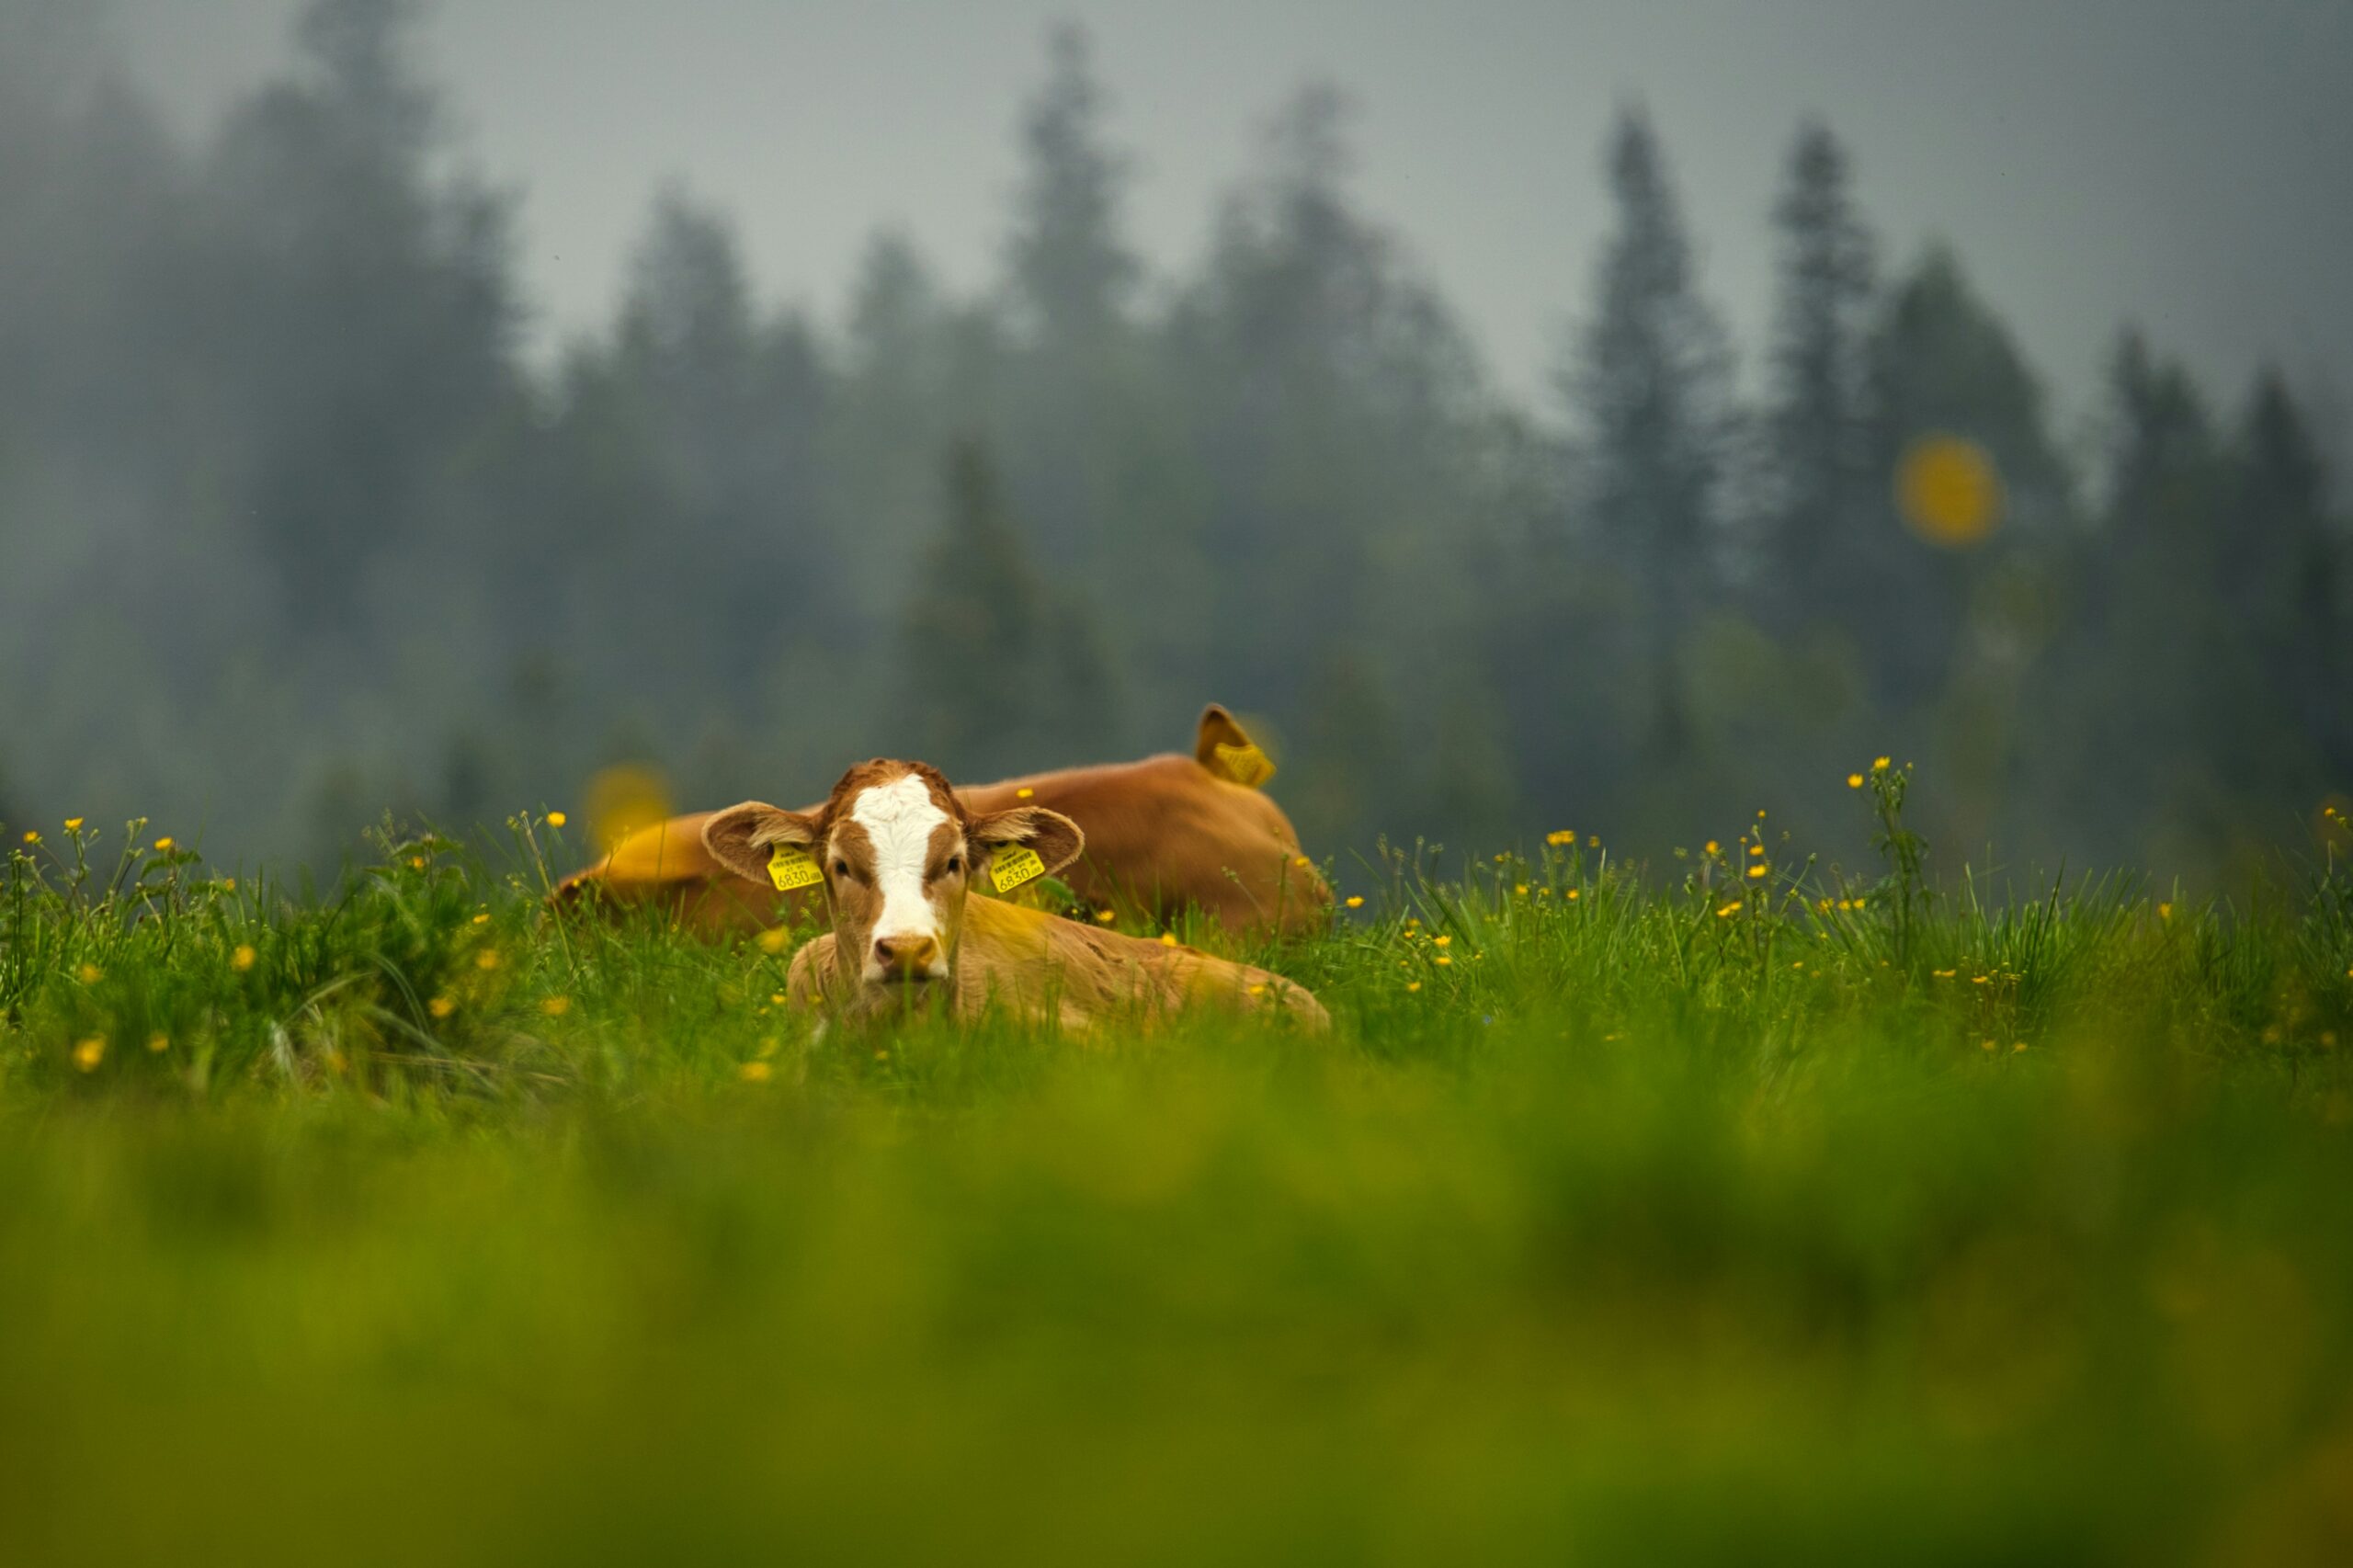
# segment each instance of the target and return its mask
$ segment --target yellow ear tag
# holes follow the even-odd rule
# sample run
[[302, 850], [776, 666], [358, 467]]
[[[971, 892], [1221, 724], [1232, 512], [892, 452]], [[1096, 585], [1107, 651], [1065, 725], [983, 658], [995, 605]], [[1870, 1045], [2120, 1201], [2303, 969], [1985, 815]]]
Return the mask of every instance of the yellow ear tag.
[[768, 869], [772, 882], [779, 891], [792, 891], [817, 883], [823, 880], [823, 872], [815, 861], [801, 846], [779, 844], [773, 846]]
[[1045, 874], [1046, 868], [1041, 858], [1034, 850], [1025, 846], [1016, 846], [999, 851], [992, 857], [991, 878], [995, 891], [1001, 894]]
[[1249, 788], [1257, 788], [1272, 778], [1277, 770], [1270, 758], [1255, 744], [1237, 745], [1221, 743], [1214, 744], [1215, 772], [1232, 782]]

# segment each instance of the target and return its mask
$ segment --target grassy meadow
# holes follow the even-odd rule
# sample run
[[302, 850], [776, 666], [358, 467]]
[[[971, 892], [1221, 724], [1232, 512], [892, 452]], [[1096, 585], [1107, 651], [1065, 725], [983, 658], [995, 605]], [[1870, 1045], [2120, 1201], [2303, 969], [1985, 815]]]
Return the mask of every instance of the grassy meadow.
[[1763, 818], [1637, 870], [1566, 828], [1525, 856], [1333, 866], [1349, 903], [1329, 937], [1250, 955], [1317, 989], [1337, 1022], [1328, 1040], [1212, 1017], [1078, 1043], [1006, 1019], [827, 1032], [779, 1006], [789, 938], [705, 948], [658, 928], [546, 920], [544, 879], [582, 858], [558, 819], [519, 817], [498, 852], [386, 833], [370, 869], [310, 897], [227, 876], [145, 826], [9, 828], [0, 894], [0, 1562], [1235, 1561], [2347, 1562], [2353, 1546], [2353, 874], [2326, 854], [2261, 896], [2197, 906], [2124, 879], [1928, 878], [1902, 824], [1903, 768], [1858, 775], [1885, 858], [1846, 871], [1814, 863]]

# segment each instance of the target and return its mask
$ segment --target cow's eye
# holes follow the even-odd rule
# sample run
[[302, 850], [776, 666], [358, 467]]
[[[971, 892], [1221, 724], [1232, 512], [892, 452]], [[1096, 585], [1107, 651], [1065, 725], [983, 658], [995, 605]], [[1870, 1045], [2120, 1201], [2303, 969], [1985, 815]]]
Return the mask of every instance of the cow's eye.
[[951, 856], [945, 864], [944, 874], [951, 876], [961, 874], [963, 869], [963, 862], [961, 856]]
[[835, 875], [838, 878], [847, 878], [850, 874], [850, 869], [847, 862], [838, 858], [834, 861], [833, 869]]

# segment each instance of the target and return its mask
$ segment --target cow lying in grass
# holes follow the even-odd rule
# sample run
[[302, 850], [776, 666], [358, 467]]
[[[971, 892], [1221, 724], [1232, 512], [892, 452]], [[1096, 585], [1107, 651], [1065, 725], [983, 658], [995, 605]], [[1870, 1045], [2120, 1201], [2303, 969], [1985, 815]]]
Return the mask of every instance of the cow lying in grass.
[[[965, 808], [983, 815], [1027, 804], [1061, 812], [1080, 824], [1086, 850], [1063, 874], [1076, 895], [1099, 908], [1128, 904], [1165, 922], [1195, 906], [1236, 933], [1296, 932], [1320, 928], [1329, 917], [1331, 892], [1302, 852], [1296, 832], [1283, 811], [1259, 790], [1273, 766], [1225, 709], [1211, 704], [1200, 717], [1193, 755], [1163, 754], [1134, 762], [1049, 772], [957, 790]], [[776, 891], [764, 869], [746, 876], [711, 854], [704, 840], [711, 813], [680, 816], [630, 835], [597, 863], [563, 881], [554, 896], [560, 905], [596, 901], [614, 909], [650, 904], [671, 909], [688, 928], [708, 936], [763, 930], [789, 920], [801, 895]]]
[[1085, 848], [1078, 824], [1056, 811], [1029, 805], [976, 812], [929, 766], [877, 759], [849, 770], [817, 811], [800, 813], [753, 801], [711, 815], [702, 833], [709, 854], [739, 876], [787, 882], [813, 877], [823, 889], [833, 929], [801, 948], [790, 964], [787, 995], [801, 1006], [822, 1002], [849, 1013], [870, 1012], [920, 998], [941, 1000], [954, 1016], [972, 1017], [993, 1004], [1026, 1017], [1051, 1017], [1073, 1031], [1115, 1017], [1148, 1017], [1199, 1004], [1279, 1011], [1310, 1029], [1328, 1028], [1328, 1017], [1312, 994], [1272, 973], [1183, 947], [1106, 931], [997, 899], [968, 897], [975, 883], [1005, 889], [1068, 866]]

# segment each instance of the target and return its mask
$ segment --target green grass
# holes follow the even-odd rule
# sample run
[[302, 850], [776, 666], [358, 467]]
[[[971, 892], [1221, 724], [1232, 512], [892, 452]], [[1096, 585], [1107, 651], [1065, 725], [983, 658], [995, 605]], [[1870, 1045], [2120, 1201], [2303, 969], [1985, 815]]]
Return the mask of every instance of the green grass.
[[540, 918], [542, 820], [494, 869], [434, 839], [395, 845], [332, 899], [224, 884], [190, 855], [63, 834], [14, 856], [0, 891], [0, 1562], [1131, 1561], [2343, 1562], [2353, 1551], [2353, 879], [2332, 866], [2251, 908], [2162, 906], [2121, 881], [1936, 892], [1911, 869], [1897, 774], [1870, 780], [1894, 874], [1860, 882], [1740, 840], [1632, 878], [1590, 844], [1562, 844], [1441, 883], [1404, 859], [1336, 878], [1368, 901], [1327, 937], [1259, 957], [1320, 991], [1338, 1023], [1328, 1040], [1202, 1017], [1142, 1036], [1074, 1044], [1007, 1021], [828, 1034], [775, 1005], [787, 954]]

